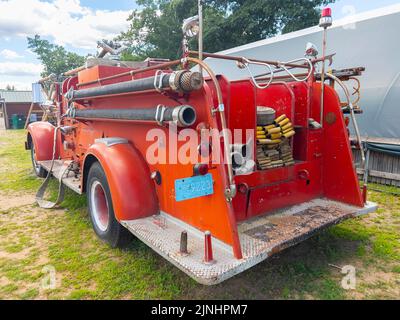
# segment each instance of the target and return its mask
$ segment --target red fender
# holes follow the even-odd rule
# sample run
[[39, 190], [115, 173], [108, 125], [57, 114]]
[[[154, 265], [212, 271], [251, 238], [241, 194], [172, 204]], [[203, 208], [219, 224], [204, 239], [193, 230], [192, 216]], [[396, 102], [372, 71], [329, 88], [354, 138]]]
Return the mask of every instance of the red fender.
[[82, 185], [85, 188], [87, 176], [90, 166], [94, 160], [99, 161], [105, 172], [110, 189], [113, 205], [115, 215], [118, 221], [133, 220], [151, 216], [159, 213], [159, 206], [154, 184], [147, 164], [138, 150], [128, 143], [113, 144], [108, 146], [106, 143], [96, 142], [88, 150], [85, 156], [83, 168], [84, 168]]
[[[53, 149], [54, 133], [55, 127], [51, 123], [47, 122], [34, 122], [29, 125], [27, 129], [28, 129], [28, 143], [29, 147], [32, 147], [29, 139], [32, 139], [33, 143], [35, 147], [36, 161], [43, 161], [52, 160], [53, 156]], [[58, 147], [56, 153], [56, 158], [60, 157], [59, 156]], [[60, 143], [60, 141], [57, 142]]]

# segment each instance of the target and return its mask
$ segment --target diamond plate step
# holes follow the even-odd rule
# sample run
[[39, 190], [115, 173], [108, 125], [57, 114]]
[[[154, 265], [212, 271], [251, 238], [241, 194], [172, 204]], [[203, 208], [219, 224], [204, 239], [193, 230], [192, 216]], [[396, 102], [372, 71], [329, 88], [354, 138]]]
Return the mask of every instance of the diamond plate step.
[[[376, 211], [377, 206], [373, 203], [369, 203], [362, 209], [323, 199], [317, 199], [312, 201], [271, 214], [241, 223], [238, 227], [243, 254], [243, 259], [239, 260], [235, 259], [231, 247], [213, 238], [213, 247], [215, 264], [209, 265], [203, 263], [204, 253], [204, 236], [202, 232], [165, 213], [161, 213], [160, 216], [120, 222], [138, 238], [162, 256], [199, 283], [206, 285], [215, 285], [267, 259], [272, 255], [298, 243], [310, 237], [318, 231], [347, 219]], [[188, 247], [189, 255], [183, 256], [179, 253], [180, 243], [180, 236], [182, 231], [188, 231]]]

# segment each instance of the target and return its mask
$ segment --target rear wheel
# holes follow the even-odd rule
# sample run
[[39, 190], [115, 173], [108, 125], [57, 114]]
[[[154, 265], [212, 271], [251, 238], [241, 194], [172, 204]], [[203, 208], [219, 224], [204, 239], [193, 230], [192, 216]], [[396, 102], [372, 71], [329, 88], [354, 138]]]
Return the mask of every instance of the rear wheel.
[[90, 168], [87, 181], [86, 189], [89, 213], [93, 228], [97, 236], [102, 240], [114, 247], [124, 247], [130, 243], [133, 237], [131, 233], [120, 224], [116, 219], [114, 213], [110, 190], [104, 171], [100, 164], [96, 161]]
[[41, 178], [45, 178], [47, 175], [47, 171], [39, 164], [37, 162], [35, 158], [36, 158], [35, 147], [32, 141], [31, 146], [31, 159], [33, 168], [36, 175], [37, 176]]

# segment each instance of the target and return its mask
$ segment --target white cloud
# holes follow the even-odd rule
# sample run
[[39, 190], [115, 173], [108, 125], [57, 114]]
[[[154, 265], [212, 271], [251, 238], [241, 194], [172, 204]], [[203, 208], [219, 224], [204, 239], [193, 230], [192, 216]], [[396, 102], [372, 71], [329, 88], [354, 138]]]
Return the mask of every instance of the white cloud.
[[0, 63], [0, 75], [3, 76], [13, 77], [28, 76], [34, 76], [39, 77], [41, 72], [43, 71], [43, 66], [39, 64], [29, 63], [6, 62], [5, 62], [4, 63]]
[[15, 87], [16, 90], [31, 90], [32, 88], [32, 82], [34, 81], [21, 82], [23, 81], [0, 81], [0, 89], [4, 89], [8, 87], [6, 86], [11, 86]]
[[38, 34], [42, 36], [52, 37], [57, 44], [62, 45], [70, 45], [74, 47], [88, 49], [96, 49], [96, 40], [105, 39], [111, 39], [128, 28], [129, 23], [126, 21], [131, 11], [120, 11], [94, 10], [82, 6], [79, 0], [56, 0], [52, 2], [48, 2], [37, 0], [0, 0], [0, 37], [7, 37], [18, 36], [22, 37], [31, 36]]
[[3, 49], [5, 50], [0, 51], [0, 57], [4, 58], [8, 60], [18, 59], [24, 57], [22, 56], [16, 52], [12, 50], [7, 49]]

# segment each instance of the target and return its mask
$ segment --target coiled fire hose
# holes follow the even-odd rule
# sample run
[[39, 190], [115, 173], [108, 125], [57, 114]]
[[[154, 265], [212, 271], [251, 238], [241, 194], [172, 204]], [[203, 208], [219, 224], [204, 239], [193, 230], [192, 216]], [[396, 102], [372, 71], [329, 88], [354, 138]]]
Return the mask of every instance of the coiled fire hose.
[[56, 154], [57, 138], [57, 134], [61, 127], [57, 126], [54, 131], [54, 132], [52, 162], [46, 178], [40, 187], [36, 195], [36, 200], [39, 206], [40, 207], [46, 209], [50, 209], [54, 208], [60, 204], [64, 200], [65, 192], [65, 187], [62, 181], [65, 174], [70, 168], [72, 161], [68, 161], [64, 162], [64, 166], [61, 170], [59, 178], [59, 185], [57, 198], [55, 202], [50, 201], [43, 198], [47, 189], [52, 176], [52, 172], [54, 167]]

